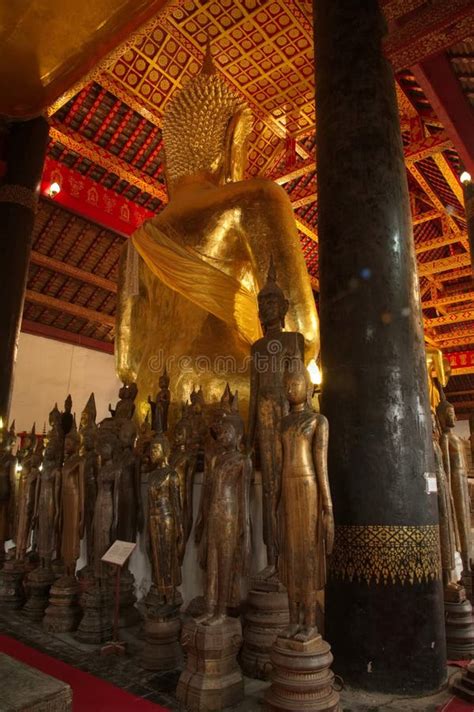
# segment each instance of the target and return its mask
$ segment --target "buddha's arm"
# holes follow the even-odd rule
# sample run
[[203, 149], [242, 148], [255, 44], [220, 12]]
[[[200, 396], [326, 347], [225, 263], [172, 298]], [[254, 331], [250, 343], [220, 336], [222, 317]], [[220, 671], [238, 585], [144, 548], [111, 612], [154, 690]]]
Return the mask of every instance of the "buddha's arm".
[[136, 347], [145, 343], [147, 318], [147, 308], [148, 302], [145, 281], [145, 266], [137, 254], [138, 266], [138, 294], [131, 294], [127, 286], [131, 284], [126, 274], [131, 267], [127, 258], [128, 244], [123, 249], [120, 261], [118, 285], [120, 285], [117, 300], [115, 347], [116, 370], [119, 377], [126, 384], [136, 382], [142, 348]]
[[252, 180], [255, 209], [250, 212], [250, 216], [255, 215], [255, 226], [250, 232], [251, 237], [256, 236], [251, 245], [254, 259], [257, 265], [260, 278], [259, 289], [263, 286], [267, 273], [271, 253], [273, 256], [277, 273], [277, 280], [289, 302], [289, 309], [286, 320], [286, 330], [300, 332], [304, 335], [306, 362], [319, 354], [319, 324], [310, 282], [297, 230], [294, 213], [287, 194], [280, 186], [267, 180]]
[[325, 541], [326, 552], [328, 555], [332, 552], [334, 540], [334, 523], [332, 511], [332, 501], [329, 484], [327, 460], [328, 458], [328, 447], [329, 425], [325, 416], [319, 415], [317, 419], [316, 431], [313, 440], [313, 458], [315, 466], [316, 476], [321, 499]]

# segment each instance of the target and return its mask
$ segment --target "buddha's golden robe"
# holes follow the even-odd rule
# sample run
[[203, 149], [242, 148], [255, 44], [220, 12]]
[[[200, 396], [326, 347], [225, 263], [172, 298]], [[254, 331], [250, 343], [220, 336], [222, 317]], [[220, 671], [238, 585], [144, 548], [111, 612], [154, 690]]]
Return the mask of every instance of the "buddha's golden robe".
[[176, 420], [179, 404], [189, 398], [193, 385], [201, 385], [206, 401], [218, 400], [228, 380], [232, 390], [238, 390], [242, 411], [248, 408], [250, 344], [261, 336], [256, 295], [265, 282], [271, 254], [274, 260], [278, 281], [290, 304], [285, 328], [304, 334], [307, 360], [317, 357], [319, 349], [319, 332], [315, 305], [290, 201], [284, 190], [272, 181], [259, 178], [243, 180], [247, 137], [251, 129], [250, 112], [217, 75], [208, 54], [202, 73], [190, 81], [172, 100], [165, 114], [163, 134], [167, 163], [167, 182], [172, 195], [169, 204], [161, 213], [138, 229], [123, 254], [119, 283], [116, 343], [117, 371], [124, 382], [136, 381], [138, 386], [137, 409], [142, 420], [148, 408], [147, 397], [157, 391], [158, 380], [165, 366], [170, 377], [171, 404], [170, 417], [172, 423]]

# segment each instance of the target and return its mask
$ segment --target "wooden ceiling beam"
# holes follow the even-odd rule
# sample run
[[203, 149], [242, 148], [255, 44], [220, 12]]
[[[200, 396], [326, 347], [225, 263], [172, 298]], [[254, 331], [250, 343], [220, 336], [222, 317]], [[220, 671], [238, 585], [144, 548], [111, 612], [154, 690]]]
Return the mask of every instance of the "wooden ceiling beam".
[[418, 272], [419, 276], [425, 276], [448, 271], [457, 267], [465, 267], [471, 264], [470, 254], [466, 253], [463, 253], [458, 255], [453, 255], [449, 257], [436, 260], [424, 263], [418, 263]]
[[[448, 148], [452, 147], [452, 141], [446, 132], [442, 131], [437, 134], [426, 137], [419, 141], [412, 142], [404, 147], [405, 158], [408, 165], [423, 159], [437, 154]], [[275, 182], [281, 185], [291, 181], [295, 180], [316, 170], [316, 163], [314, 158], [309, 158], [298, 167], [289, 171], [282, 175], [275, 178]]]
[[111, 280], [104, 278], [71, 265], [43, 254], [32, 249], [30, 260], [33, 264], [78, 280], [113, 293], [117, 293], [117, 284]]
[[21, 327], [22, 332], [55, 340], [110, 354], [114, 354], [114, 346], [113, 342], [108, 342], [81, 335], [77, 333], [71, 332], [38, 322], [23, 319]]
[[472, 35], [472, 30], [474, 19], [474, 6], [471, 0], [452, 0], [448, 3], [443, 0], [433, 1], [412, 12], [406, 21], [401, 20], [384, 41], [385, 54], [389, 59], [395, 72], [411, 67], [445, 50]]
[[467, 235], [463, 233], [452, 233], [445, 235], [422, 242], [415, 247], [416, 254], [419, 254], [453, 244], [461, 242], [465, 239], [467, 239]]
[[317, 234], [316, 230], [303, 219], [296, 215], [295, 214], [295, 219], [298, 230], [305, 235], [311, 239], [315, 242], [318, 242]]
[[469, 345], [474, 343], [474, 326], [458, 326], [455, 333], [450, 332], [446, 332], [437, 335], [437, 339], [440, 345], [440, 348], [446, 349]]
[[[474, 133], [472, 129], [473, 115], [472, 108], [452, 68], [447, 54], [440, 54], [413, 67], [414, 76], [451, 139], [467, 170], [474, 176]], [[471, 1], [471, 11], [473, 12], [474, 5]], [[472, 16], [470, 33], [472, 34]], [[454, 44], [450, 37], [450, 45]], [[447, 3], [448, 7], [452, 3]]]
[[449, 227], [454, 232], [461, 232], [452, 214], [448, 212], [445, 206], [418, 168], [414, 163], [408, 163], [408, 169], [428, 197], [434, 207], [439, 210], [443, 219], [445, 219]]
[[437, 275], [437, 279], [441, 282], [455, 280], [467, 277], [472, 277], [472, 268], [470, 267], [466, 267], [452, 270], [452, 271]]
[[301, 207], [315, 203], [317, 199], [316, 192], [312, 191], [311, 193], [305, 196], [292, 200], [291, 201], [292, 206], [294, 210]]
[[412, 216], [412, 224], [415, 225], [421, 224], [441, 217], [441, 212], [438, 210], [431, 210], [420, 214]]
[[452, 304], [461, 303], [465, 301], [472, 301], [474, 304], [474, 291], [467, 292], [455, 293], [440, 296], [434, 299], [428, 301], [422, 302], [422, 309], [432, 308], [436, 308], [443, 305], [447, 305]]
[[87, 321], [111, 327], [115, 327], [115, 317], [104, 313], [95, 311], [57, 298], [27, 289], [25, 296], [26, 301], [48, 309], [69, 314], [76, 317], [81, 318]]
[[[474, 321], [474, 309], [469, 309], [465, 310], [460, 310], [455, 312], [451, 312], [445, 315], [430, 319], [424, 318], [425, 329], [432, 329], [441, 326], [456, 324], [469, 321]], [[441, 337], [437, 336], [438, 340]]]
[[131, 185], [157, 198], [162, 202], [167, 203], [168, 199], [166, 191], [156, 180], [136, 169], [130, 164], [109, 152], [53, 118], [50, 122], [50, 135], [52, 139], [61, 143], [68, 149], [75, 152], [108, 171], [115, 174], [121, 179], [126, 181]]
[[465, 418], [461, 417], [458, 419], [464, 420], [462, 419], [468, 419], [469, 412], [474, 410], [474, 401], [456, 401], [452, 404], [454, 407], [457, 414], [459, 410], [460, 411], [467, 411], [464, 414], [467, 416]]

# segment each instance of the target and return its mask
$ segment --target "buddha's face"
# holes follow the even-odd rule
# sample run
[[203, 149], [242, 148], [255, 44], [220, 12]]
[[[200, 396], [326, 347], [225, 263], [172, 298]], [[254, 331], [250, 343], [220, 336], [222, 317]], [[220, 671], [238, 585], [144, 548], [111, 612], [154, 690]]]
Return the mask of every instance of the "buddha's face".
[[259, 317], [262, 324], [265, 328], [275, 325], [283, 324], [288, 307], [288, 301], [276, 292], [268, 292], [259, 295], [258, 299], [259, 313]]
[[128, 424], [121, 428], [119, 435], [119, 439], [121, 444], [125, 447], [131, 446], [133, 443], [135, 437], [135, 433]]
[[66, 454], [71, 455], [76, 451], [78, 442], [77, 438], [71, 435], [67, 435], [65, 439], [64, 447], [65, 451]]
[[285, 379], [285, 390], [286, 396], [290, 404], [297, 405], [304, 403], [307, 398], [307, 384], [305, 374], [302, 372], [287, 372]]
[[82, 432], [81, 439], [82, 437], [82, 443], [83, 447], [87, 450], [92, 450], [94, 446], [94, 437], [92, 433], [87, 429]]
[[229, 448], [236, 445], [236, 434], [235, 429], [231, 423], [224, 422], [219, 426], [217, 433], [217, 442], [222, 445], [226, 448]]
[[113, 451], [112, 448], [112, 444], [107, 440], [103, 439], [99, 439], [98, 446], [98, 453], [102, 460], [111, 460]]
[[446, 425], [449, 427], [454, 427], [456, 422], [456, 419], [454, 407], [452, 405], [448, 405], [446, 409], [445, 420], [446, 418]]
[[186, 430], [185, 426], [178, 424], [177, 423], [175, 430], [175, 444], [178, 445], [185, 445], [186, 443]]
[[169, 379], [165, 376], [161, 376], [159, 379], [159, 386], [161, 390], [165, 390], [168, 389], [169, 383]]
[[150, 459], [153, 464], [159, 464], [163, 463], [166, 459], [166, 454], [163, 441], [156, 441], [152, 443], [150, 450]]

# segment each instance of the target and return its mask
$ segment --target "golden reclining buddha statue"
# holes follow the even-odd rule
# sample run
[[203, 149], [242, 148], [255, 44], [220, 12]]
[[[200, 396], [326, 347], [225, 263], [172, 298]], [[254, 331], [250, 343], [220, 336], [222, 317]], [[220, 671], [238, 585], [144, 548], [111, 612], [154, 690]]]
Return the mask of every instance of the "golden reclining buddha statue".
[[171, 401], [171, 420], [175, 422], [179, 403], [187, 400], [194, 386], [201, 386], [207, 402], [218, 400], [227, 382], [237, 391], [244, 410], [248, 408], [250, 345], [262, 335], [258, 316], [257, 293], [265, 283], [271, 255], [274, 261], [278, 280], [290, 305], [286, 320], [286, 329], [301, 332], [305, 338], [306, 361], [318, 357], [319, 335], [317, 314], [290, 201], [285, 191], [271, 180], [260, 178], [244, 179], [248, 140], [252, 127], [252, 116], [249, 108], [216, 73], [208, 45], [202, 71], [172, 98], [165, 110], [163, 129], [167, 184], [170, 200], [165, 209], [138, 229], [125, 247], [121, 262], [116, 341], [117, 371], [124, 382], [137, 381], [139, 418], [143, 419], [147, 409], [147, 396], [156, 392], [159, 377], [166, 366], [170, 379]]

